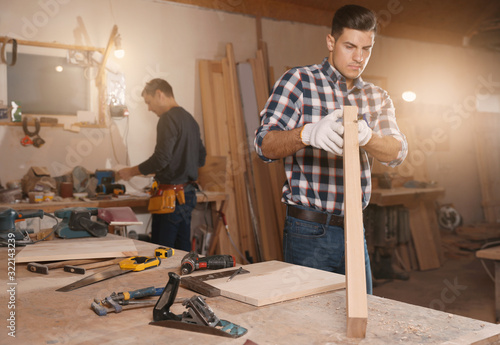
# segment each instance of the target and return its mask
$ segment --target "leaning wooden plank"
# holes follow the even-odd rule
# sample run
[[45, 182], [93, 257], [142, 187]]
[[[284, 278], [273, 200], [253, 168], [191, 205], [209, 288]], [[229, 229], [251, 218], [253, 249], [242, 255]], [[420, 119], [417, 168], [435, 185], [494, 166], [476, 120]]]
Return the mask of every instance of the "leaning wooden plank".
[[[280, 240], [283, 236], [284, 221], [286, 214], [286, 209], [284, 205], [281, 201], [282, 190], [283, 184], [286, 178], [284, 171], [282, 160], [271, 163], [255, 162], [254, 164], [259, 166], [263, 174], [261, 178], [271, 185], [267, 191], [270, 196], [268, 197], [272, 203], [272, 210], [277, 226], [274, 230], [278, 239], [275, 243], [273, 256], [268, 259], [281, 259], [282, 247], [282, 241]], [[260, 123], [260, 111], [265, 107], [269, 94], [268, 78], [265, 66], [265, 54], [260, 50], [258, 50], [255, 59], [249, 59], [252, 69], [258, 111], [255, 115], [257, 116]]]
[[[224, 86], [227, 96], [226, 102], [228, 115], [227, 120], [229, 130], [228, 135], [230, 143], [230, 155], [233, 165], [234, 184], [235, 189], [239, 226], [240, 243], [243, 250], [248, 251], [250, 255], [258, 260], [260, 256], [257, 247], [258, 237], [258, 222], [254, 222], [256, 215], [256, 209], [253, 204], [248, 188], [254, 188], [253, 184], [249, 186], [250, 181], [248, 178], [248, 146], [243, 121], [241, 101], [237, 79], [236, 64], [232, 44], [228, 43], [226, 46], [226, 58], [222, 58], [222, 71], [224, 79]], [[251, 211], [253, 211], [254, 217], [252, 217]]]
[[498, 223], [500, 218], [500, 200], [498, 196], [500, 193], [500, 183], [498, 177], [500, 173], [500, 163], [498, 159], [498, 148], [500, 144], [500, 140], [497, 133], [500, 129], [500, 121], [497, 114], [493, 113], [483, 113], [474, 115], [475, 129], [475, 138], [477, 169], [481, 188], [482, 204], [485, 220], [491, 223]]
[[435, 217], [435, 213], [432, 209], [432, 205], [428, 206], [425, 202], [420, 202], [417, 207], [411, 208], [409, 218], [410, 224], [410, 228], [420, 271], [438, 268], [441, 266], [440, 258], [441, 242], [437, 231], [433, 231], [433, 227], [438, 228], [437, 221], [434, 220]]
[[207, 155], [204, 166], [198, 169], [198, 183], [203, 191], [221, 192], [225, 192], [227, 171], [226, 172], [227, 162], [227, 157], [223, 156], [219, 156]]
[[344, 231], [345, 235], [346, 285], [347, 336], [351, 338], [364, 338], [366, 334], [367, 319], [368, 315], [365, 268], [363, 227], [362, 212], [362, 197], [360, 171], [360, 163], [358, 139], [357, 107], [349, 106], [344, 106], [344, 145], [343, 168], [344, 179], [345, 227]]
[[[227, 195], [226, 204], [226, 216], [228, 227], [228, 231], [232, 239], [238, 244], [238, 218], [236, 212], [237, 211], [234, 193], [234, 186], [232, 170], [232, 161], [229, 156], [229, 146], [227, 120], [226, 97], [224, 90], [224, 82], [222, 72], [222, 63], [218, 61], [201, 60], [199, 65], [200, 81], [200, 85], [202, 100], [205, 140], [205, 144], [208, 155], [227, 157], [226, 165], [225, 184], [224, 188]], [[231, 240], [225, 231], [218, 239], [217, 244], [217, 253], [234, 255], [239, 258], [238, 253], [231, 244]]]

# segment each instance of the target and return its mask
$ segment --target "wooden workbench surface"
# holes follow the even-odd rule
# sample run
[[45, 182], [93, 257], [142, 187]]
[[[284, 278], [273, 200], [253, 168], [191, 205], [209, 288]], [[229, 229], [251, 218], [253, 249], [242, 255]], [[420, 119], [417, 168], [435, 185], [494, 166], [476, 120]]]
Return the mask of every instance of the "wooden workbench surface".
[[[397, 344], [470, 344], [482, 340], [481, 344], [489, 344], [500, 340], [500, 326], [489, 323], [373, 296], [368, 297], [368, 322], [366, 339], [346, 339], [345, 291], [329, 292], [262, 307], [256, 307], [223, 297], [208, 298], [207, 303], [219, 318], [228, 320], [248, 329], [248, 333], [241, 338], [233, 339], [147, 325], [152, 319], [152, 307], [125, 311], [118, 314], [112, 313], [102, 317], [97, 316], [89, 307], [94, 298], [102, 298], [114, 292], [133, 290], [150, 286], [164, 287], [168, 279], [168, 271], [179, 272], [180, 261], [186, 252], [176, 251], [173, 257], [163, 260], [160, 267], [146, 271], [130, 273], [68, 292], [56, 292], [55, 290], [84, 277], [52, 269], [47, 276], [26, 271], [26, 264], [17, 264], [15, 274], [15, 294], [11, 296], [7, 290], [11, 287], [7, 283], [7, 248], [0, 248], [1, 265], [0, 270], [0, 280], [4, 285], [0, 290], [0, 318], [3, 322], [1, 344], [195, 344], [244, 344], [248, 339], [258, 344]], [[10, 310], [15, 312], [16, 339], [9, 337], [6, 325]], [[151, 255], [156, 245], [135, 240], [139, 255]], [[181, 287], [177, 296], [187, 298], [196, 294]], [[185, 308], [177, 303], [171, 310], [180, 314]], [[15, 309], [8, 309], [9, 300], [14, 301]]]
[[380, 188], [372, 190], [372, 193], [370, 203], [381, 206], [404, 205], [407, 207], [412, 207], [422, 201], [433, 201], [438, 198], [444, 196], [446, 190], [442, 187], [422, 188], [412, 188], [399, 187], [395, 188], [385, 189]]
[[476, 257], [480, 258], [481, 259], [486, 259], [499, 261], [500, 259], [500, 246], [494, 246], [496, 247], [492, 247], [480, 250], [476, 252]]
[[[4, 204], [0, 204], [0, 208], [11, 208], [16, 210], [37, 209], [41, 209], [48, 213], [51, 213], [62, 208], [75, 207], [94, 207], [98, 208], [113, 207], [124, 207], [126, 206], [134, 208], [147, 208], [149, 200], [149, 196], [137, 196], [123, 197], [118, 198], [114, 197], [110, 199], [90, 199], [78, 200], [70, 198], [65, 199], [62, 201], [52, 201], [37, 203], [26, 203]], [[197, 203], [208, 202], [219, 202], [225, 200], [226, 196], [225, 193], [219, 192], [210, 192], [208, 191], [203, 193], [197, 192]]]

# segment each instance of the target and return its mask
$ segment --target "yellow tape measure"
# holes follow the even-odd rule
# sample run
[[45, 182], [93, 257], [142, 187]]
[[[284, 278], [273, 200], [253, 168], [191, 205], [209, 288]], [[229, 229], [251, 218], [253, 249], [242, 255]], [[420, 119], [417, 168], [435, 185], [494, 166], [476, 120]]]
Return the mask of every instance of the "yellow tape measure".
[[162, 259], [168, 258], [174, 255], [174, 249], [173, 249], [169, 247], [157, 247], [159, 248], [155, 249], [155, 257], [158, 257]]
[[120, 261], [119, 265], [121, 269], [126, 270], [140, 271], [151, 268], [159, 266], [161, 262], [160, 258], [156, 257], [152, 258], [143, 256], [134, 256]]

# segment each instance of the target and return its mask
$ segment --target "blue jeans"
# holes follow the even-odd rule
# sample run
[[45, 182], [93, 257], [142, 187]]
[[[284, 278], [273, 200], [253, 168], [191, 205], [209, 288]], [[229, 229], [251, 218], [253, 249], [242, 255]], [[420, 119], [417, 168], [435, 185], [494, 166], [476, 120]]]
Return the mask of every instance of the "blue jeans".
[[[337, 273], [345, 275], [345, 262], [344, 229], [340, 227], [327, 225], [306, 221], [291, 217], [287, 215], [285, 222], [283, 244], [285, 262]], [[364, 244], [365, 250], [365, 261], [366, 283], [367, 293], [372, 294], [373, 292], [370, 262], [365, 238]]]
[[181, 205], [177, 204], [174, 212], [165, 214], [152, 214], [152, 242], [161, 245], [186, 251], [191, 251], [191, 219], [192, 211], [195, 207], [197, 202], [196, 193], [194, 190], [192, 191], [185, 192], [185, 204]]

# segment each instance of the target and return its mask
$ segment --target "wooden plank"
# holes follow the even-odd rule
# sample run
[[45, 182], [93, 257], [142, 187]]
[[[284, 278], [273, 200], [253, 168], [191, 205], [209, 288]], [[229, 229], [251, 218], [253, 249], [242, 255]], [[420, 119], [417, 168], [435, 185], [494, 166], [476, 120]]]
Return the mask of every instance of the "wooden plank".
[[311, 295], [345, 288], [345, 276], [338, 274], [302, 266], [295, 265], [279, 261], [267, 261], [263, 262], [244, 266], [242, 267], [250, 273], [237, 276], [227, 283], [227, 278], [214, 279], [206, 281], [206, 283], [221, 290], [221, 295], [246, 303], [256, 306], [262, 306]]
[[282, 260], [282, 239], [279, 219], [280, 213], [276, 211], [273, 199], [276, 195], [280, 195], [281, 191], [273, 186], [269, 178], [269, 166], [258, 158], [256, 153], [252, 152], [253, 173], [256, 184], [257, 197], [259, 201], [258, 206], [259, 208], [261, 238], [263, 261], [276, 260]]
[[201, 187], [204, 191], [214, 191], [225, 192], [227, 170], [226, 172], [227, 161], [227, 157], [221, 156], [212, 156], [210, 155], [206, 157], [206, 161], [204, 166], [198, 169], [198, 182]]
[[344, 106], [344, 155], [343, 164], [344, 186], [344, 199], [345, 209], [344, 213], [345, 225], [344, 233], [345, 239], [346, 283], [347, 290], [346, 295], [347, 329], [347, 336], [351, 338], [364, 338], [366, 335], [367, 319], [368, 315], [365, 268], [363, 224], [362, 213], [362, 194], [361, 187], [359, 147], [358, 138], [357, 107], [351, 106]]
[[481, 189], [482, 204], [485, 220], [490, 223], [500, 223], [500, 203], [498, 203], [498, 195], [500, 195], [500, 182], [498, 178], [500, 174], [500, 162], [498, 159], [498, 148], [500, 145], [500, 139], [498, 135], [500, 128], [500, 120], [498, 114], [491, 114], [479, 113], [475, 115], [475, 141], [477, 166]]
[[[214, 86], [212, 62], [207, 60], [201, 60], [199, 64], [200, 84], [204, 123], [205, 144], [208, 155], [217, 155], [226, 156], [228, 151], [224, 152], [217, 144], [220, 141], [216, 140], [219, 136], [219, 127], [216, 125], [217, 115], [218, 114], [214, 94]], [[223, 126], [224, 122], [219, 125]]]
[[237, 79], [237, 75], [232, 44], [226, 44], [226, 58], [222, 58], [222, 67], [225, 91], [228, 96], [226, 99], [226, 103], [228, 114], [227, 120], [228, 124], [228, 135], [230, 143], [230, 155], [233, 166], [234, 184], [237, 208], [239, 229], [240, 243], [243, 250], [248, 252], [253, 258], [260, 260], [257, 243], [258, 229], [256, 229], [258, 222], [257, 208], [253, 206], [253, 202], [251, 193], [254, 188], [252, 181], [247, 178], [249, 164], [248, 163], [248, 149], [246, 137], [246, 133], [243, 127], [243, 120], [240, 95]]
[[228, 229], [217, 240], [216, 253], [226, 254], [230, 254], [235, 256], [238, 262], [243, 262], [245, 258], [241, 258], [237, 249], [232, 246], [231, 239], [238, 248], [241, 248], [239, 236], [240, 228], [238, 210], [235, 193], [235, 184], [233, 171], [235, 168], [235, 162], [230, 155], [230, 151], [231, 145], [229, 141], [229, 136], [227, 99], [229, 96], [226, 91], [222, 65], [222, 61], [212, 61], [202, 60], [199, 65], [200, 81], [204, 123], [205, 143], [208, 155], [226, 157], [226, 181], [225, 190], [227, 197], [225, 206]]
[[108, 258], [134, 256], [138, 253], [133, 240], [124, 238], [118, 240], [114, 235], [113, 239], [105, 240], [105, 245], [102, 245], [103, 241], [98, 238], [62, 239], [58, 239], [50, 241], [45, 241], [27, 246], [20, 251], [16, 256], [16, 262], [21, 263], [31, 262], [52, 261], [72, 260], [79, 259]]
[[[275, 162], [266, 164], [271, 185], [273, 190], [272, 197], [274, 204], [274, 209], [277, 218], [279, 233], [279, 238], [283, 238], [283, 232], [286, 213], [286, 205], [281, 201], [283, 184], [286, 179], [283, 161], [279, 160]], [[274, 77], [270, 70], [268, 61], [267, 46], [266, 42], [261, 42], [260, 47], [262, 48], [257, 51], [255, 62], [256, 74], [257, 75], [256, 92], [260, 95], [258, 99], [260, 100], [258, 104], [259, 109], [263, 109], [269, 97], [270, 89], [274, 82]], [[282, 242], [279, 247], [282, 248]]]
[[[39, 47], [48, 48], [54, 48], [68, 50], [92, 51], [97, 51], [101, 53], [105, 53], [105, 49], [96, 47], [89, 46], [77, 45], [66, 44], [54, 42], [44, 42], [24, 40], [16, 39], [17, 45], [22, 45]], [[4, 36], [0, 36], [0, 42], [7, 42], [11, 37]]]
[[255, 186], [255, 198], [259, 201], [254, 204], [258, 211], [259, 229], [259, 246], [263, 261], [282, 259], [282, 242], [280, 234], [280, 223], [277, 218], [281, 215], [275, 209], [274, 201], [275, 197], [281, 195], [281, 188], [275, 188], [272, 184], [273, 179], [269, 176], [272, 171], [271, 167], [258, 158], [253, 146], [256, 131], [260, 125], [259, 110], [259, 102], [257, 99], [257, 94], [263, 94], [258, 90], [255, 69], [251, 63], [238, 63], [238, 73], [244, 119], [245, 119], [246, 134], [248, 138], [248, 148], [250, 156], [249, 177], [252, 179]]
[[[423, 202], [417, 207], [410, 209], [410, 228], [420, 270], [425, 270], [439, 268], [441, 264], [441, 259], [442, 253], [441, 242], [439, 237], [439, 230], [437, 223], [435, 213], [432, 209], [433, 208], [426, 205]], [[433, 230], [435, 227], [436, 231]]]
[[496, 322], [498, 323], [500, 320], [500, 261], [495, 261], [495, 306]]
[[[286, 178], [283, 163], [281, 160], [271, 163], [264, 163], [260, 161], [255, 163], [256, 167], [262, 175], [261, 180], [265, 183], [269, 184], [270, 197], [268, 197], [272, 203], [272, 213], [276, 219], [277, 227], [277, 243], [275, 240], [275, 249], [277, 257], [273, 257], [272, 248], [264, 248], [272, 256], [266, 256], [266, 260], [275, 259], [281, 259], [282, 255], [282, 243], [284, 223], [286, 215], [286, 206], [281, 202], [282, 190], [283, 184]], [[268, 75], [265, 61], [267, 61], [267, 54], [259, 48], [255, 59], [249, 59], [252, 69], [256, 99], [257, 101], [257, 108], [261, 110], [265, 107], [269, 94]], [[262, 42], [261, 46], [266, 47], [265, 43]], [[259, 120], [260, 123], [260, 113], [258, 113]]]
[[439, 227], [437, 215], [435, 211], [435, 204], [428, 202], [422, 203], [422, 204], [427, 214], [428, 223], [430, 228], [432, 238], [434, 246], [433, 245], [438, 261], [440, 267], [444, 260], [444, 255], [442, 246], [440, 229]]
[[499, 260], [500, 262], [500, 246], [494, 246], [496, 247], [492, 247], [480, 250], [476, 252], [476, 257], [482, 259]]
[[409, 208], [419, 205], [421, 201], [427, 201], [432, 202], [445, 195], [445, 190], [443, 187], [423, 188], [413, 188], [397, 187], [399, 188], [383, 189], [373, 189], [370, 203], [380, 206], [384, 206], [403, 205]]

